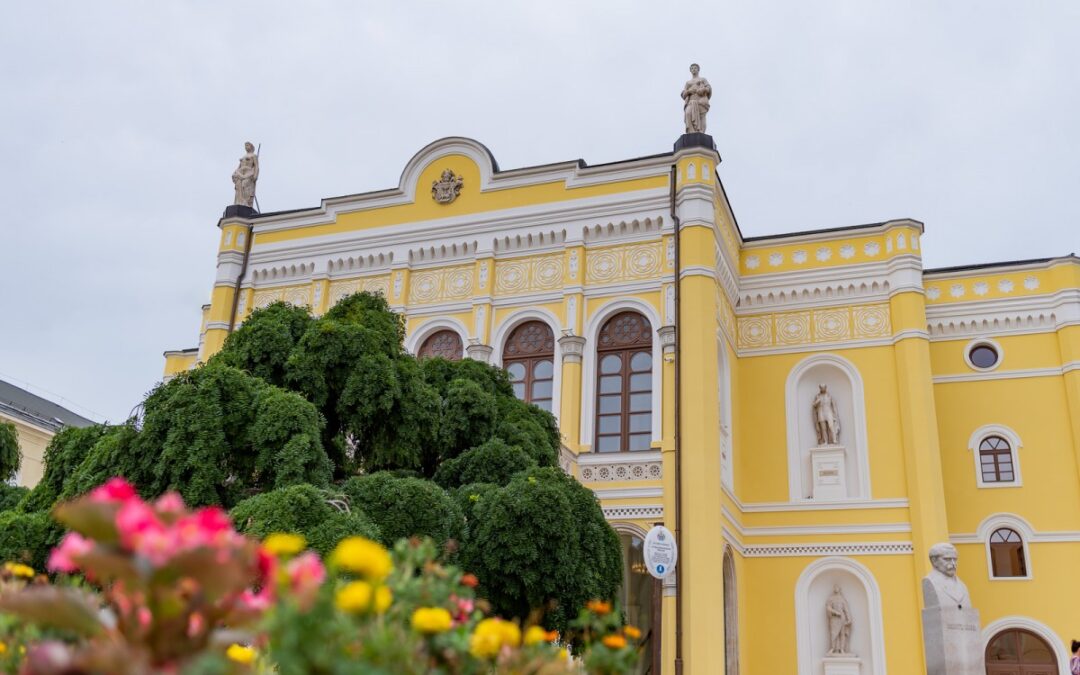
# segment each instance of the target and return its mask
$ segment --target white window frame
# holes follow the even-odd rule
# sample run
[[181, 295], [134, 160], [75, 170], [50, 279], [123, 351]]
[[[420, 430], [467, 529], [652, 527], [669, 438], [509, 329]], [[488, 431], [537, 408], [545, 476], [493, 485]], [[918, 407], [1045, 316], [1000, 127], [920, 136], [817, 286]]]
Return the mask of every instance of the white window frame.
[[[1034, 530], [1028, 522], [1015, 514], [1007, 513], [998, 513], [990, 516], [983, 520], [978, 529], [978, 537], [983, 546], [986, 559], [987, 579], [994, 582], [1025, 581], [1033, 579], [1033, 562], [1030, 551], [1029, 545], [1034, 535]], [[990, 537], [997, 529], [1007, 528], [1013, 530], [1021, 537], [1024, 557], [1026, 576], [1019, 576], [999, 577], [994, 575], [990, 544]]]
[[[990, 489], [1022, 487], [1022, 477], [1019, 459], [1019, 449], [1023, 446], [1018, 434], [1009, 427], [998, 424], [989, 424], [976, 429], [969, 438], [968, 447], [972, 453], [977, 487]], [[981, 463], [979, 448], [981, 442], [989, 436], [999, 436], [1005, 439], [1009, 444], [1014, 476], [1014, 480], [1010, 482], [984, 482], [982, 474]]]
[[[974, 371], [979, 372], [990, 372], [999, 368], [1004, 360], [1005, 354], [1000, 344], [995, 340], [989, 338], [981, 337], [970, 341], [963, 347], [963, 357], [966, 365]], [[981, 345], [988, 346], [995, 350], [998, 356], [996, 363], [992, 366], [985, 368], [978, 367], [971, 361], [970, 354], [973, 349]]]

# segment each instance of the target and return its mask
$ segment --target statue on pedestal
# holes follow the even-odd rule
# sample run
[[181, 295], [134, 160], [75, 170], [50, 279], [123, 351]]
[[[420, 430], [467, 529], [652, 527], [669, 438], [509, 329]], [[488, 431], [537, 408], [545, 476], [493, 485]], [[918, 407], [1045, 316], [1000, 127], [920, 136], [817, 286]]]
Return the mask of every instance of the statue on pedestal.
[[938, 543], [929, 548], [928, 556], [933, 568], [922, 582], [924, 605], [922, 612], [923, 634], [926, 659], [926, 671], [928, 675], [985, 675], [984, 657], [979, 612], [973, 608], [966, 586], [957, 576], [958, 551], [951, 543]]
[[827, 656], [850, 656], [850, 637], [853, 621], [850, 608], [838, 585], [834, 585], [833, 593], [828, 599], [825, 606], [828, 621], [829, 635], [829, 646]]
[[706, 115], [710, 108], [710, 100], [712, 93], [711, 85], [705, 78], [699, 77], [700, 66], [695, 63], [690, 66], [692, 78], [685, 84], [681, 95], [684, 100], [684, 116], [686, 133], [706, 133]]
[[819, 390], [812, 403], [812, 410], [818, 445], [835, 445], [839, 443], [840, 433], [840, 424], [838, 408], [834, 398], [827, 392], [827, 385], [821, 383]]
[[958, 551], [951, 543], [940, 543], [930, 547], [929, 556], [933, 569], [923, 580], [924, 607], [954, 606], [958, 609], [968, 609], [972, 607], [968, 591], [964, 582], [957, 577]]
[[250, 142], [245, 142], [245, 154], [240, 158], [238, 168], [233, 172], [232, 177], [235, 192], [233, 204], [253, 207], [255, 196], [256, 183], [259, 175], [259, 160], [254, 145]]

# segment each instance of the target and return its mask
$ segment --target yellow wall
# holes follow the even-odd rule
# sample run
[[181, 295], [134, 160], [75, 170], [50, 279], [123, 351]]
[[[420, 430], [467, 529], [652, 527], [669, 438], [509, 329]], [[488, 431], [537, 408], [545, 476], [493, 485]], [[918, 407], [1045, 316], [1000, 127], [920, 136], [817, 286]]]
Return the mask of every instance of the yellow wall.
[[18, 436], [19, 447], [22, 457], [18, 485], [28, 487], [34, 487], [40, 480], [43, 473], [43, 460], [45, 450], [54, 433], [27, 424], [19, 419], [0, 415], [0, 421], [14, 423]]

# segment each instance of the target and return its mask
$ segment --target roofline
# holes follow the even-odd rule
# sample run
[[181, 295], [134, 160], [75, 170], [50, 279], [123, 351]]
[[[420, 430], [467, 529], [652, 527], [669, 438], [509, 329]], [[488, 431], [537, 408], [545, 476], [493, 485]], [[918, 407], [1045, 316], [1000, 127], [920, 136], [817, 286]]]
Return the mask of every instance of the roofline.
[[1035, 265], [1044, 265], [1057, 262], [1065, 262], [1080, 261], [1074, 252], [1064, 256], [1008, 261], [953, 266], [925, 269], [924, 275], [946, 274], [956, 272], [975, 271], [996, 268], [1008, 268]]
[[744, 243], [752, 243], [782, 239], [803, 237], [816, 235], [829, 234], [847, 231], [858, 231], [885, 227], [901, 223], [916, 224], [923, 230], [925, 225], [920, 221], [910, 218], [898, 218], [880, 222], [828, 228], [806, 230], [794, 232], [770, 235], [761, 235], [743, 238]]

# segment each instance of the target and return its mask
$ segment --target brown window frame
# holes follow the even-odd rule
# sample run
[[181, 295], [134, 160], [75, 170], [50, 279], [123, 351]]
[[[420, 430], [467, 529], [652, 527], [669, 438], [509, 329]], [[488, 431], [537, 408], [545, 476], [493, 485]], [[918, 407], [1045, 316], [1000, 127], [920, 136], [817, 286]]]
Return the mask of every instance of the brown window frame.
[[[556, 364], [554, 357], [554, 334], [550, 326], [543, 321], [531, 320], [516, 326], [508, 337], [503, 350], [503, 368], [509, 376], [510, 365], [521, 364], [525, 370], [524, 378], [520, 380], [511, 379], [511, 385], [522, 384], [524, 396], [521, 400], [538, 406], [551, 412], [554, 404], [554, 377]], [[533, 384], [543, 382], [551, 382], [551, 394], [547, 397], [533, 397]], [[551, 362], [551, 377], [535, 377], [536, 365], [545, 361]], [[527, 340], [529, 331], [538, 328], [544, 331], [539, 340]]]
[[[1010, 441], [999, 435], [990, 435], [981, 440], [978, 447], [980, 476], [983, 484], [1007, 484], [1016, 482], [1016, 469], [1012, 454], [1012, 447]], [[1003, 477], [1007, 473], [1009, 478]]]
[[[1009, 527], [999, 527], [992, 532], [988, 541], [990, 551], [991, 569], [991, 577], [996, 578], [1028, 578], [1028, 571], [1023, 536], [1014, 529]], [[1002, 569], [1007, 565], [1009, 569]]]
[[[637, 312], [625, 311], [614, 315], [605, 322], [598, 335], [595, 389], [594, 438], [593, 451], [606, 453], [647, 451], [651, 449], [653, 403], [653, 360], [651, 326], [647, 318]], [[612, 413], [602, 412], [602, 401], [605, 396], [612, 397], [616, 392], [602, 392], [602, 377], [619, 375], [620, 387], [618, 393], [620, 401], [619, 411]], [[631, 417], [636, 414], [647, 414], [650, 428], [643, 432], [635, 432], [630, 429]], [[630, 403], [635, 394], [648, 394], [649, 406], [644, 410], [630, 410]], [[619, 432], [603, 432], [601, 426], [602, 419], [619, 417]], [[618, 372], [604, 372], [603, 363], [606, 357], [617, 355], [620, 359]], [[644, 389], [630, 389], [632, 376], [647, 374], [648, 387]], [[632, 363], [635, 355], [645, 353], [649, 359], [648, 369], [634, 369]], [[601, 450], [601, 438], [619, 438], [618, 450]], [[631, 450], [631, 436], [646, 436], [647, 446]], [[632, 320], [638, 322], [637, 330], [630, 334], [619, 330]]]
[[[463, 343], [459, 334], [455, 331], [448, 329], [440, 329], [425, 338], [417, 353], [417, 358], [426, 358], [439, 357], [454, 361], [462, 360], [464, 354]], [[445, 344], [449, 337], [451, 344]], [[436, 343], [441, 340], [441, 344]]]

